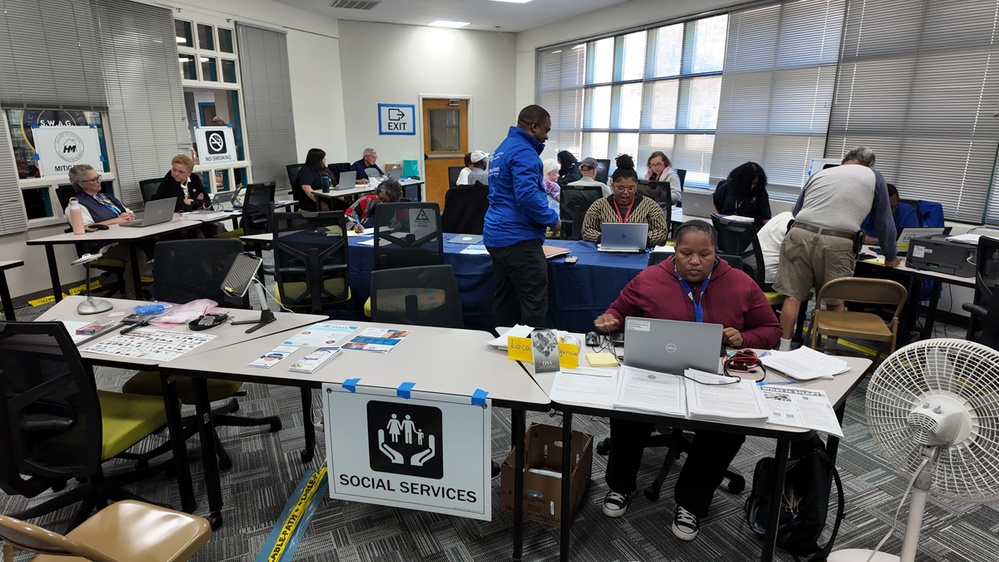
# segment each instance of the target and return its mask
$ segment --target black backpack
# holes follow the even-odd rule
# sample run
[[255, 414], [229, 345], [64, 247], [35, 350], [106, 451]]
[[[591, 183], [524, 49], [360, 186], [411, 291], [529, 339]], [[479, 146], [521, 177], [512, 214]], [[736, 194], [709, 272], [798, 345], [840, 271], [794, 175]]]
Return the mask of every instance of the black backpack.
[[[842, 486], [838, 472], [826, 453], [825, 445], [819, 436], [813, 436], [810, 440], [793, 443], [785, 477], [785, 491], [782, 497], [776, 541], [776, 545], [790, 553], [798, 560], [798, 556], [811, 556], [808, 562], [824, 562], [830, 553], [844, 515], [844, 500]], [[769, 457], [759, 460], [755, 468], [751, 493], [745, 504], [747, 521], [751, 529], [762, 538], [766, 530], [765, 520], [769, 510], [776, 463], [774, 458]], [[830, 538], [823, 548], [817, 544], [826, 523], [832, 480], [836, 483], [838, 498], [837, 514]]]

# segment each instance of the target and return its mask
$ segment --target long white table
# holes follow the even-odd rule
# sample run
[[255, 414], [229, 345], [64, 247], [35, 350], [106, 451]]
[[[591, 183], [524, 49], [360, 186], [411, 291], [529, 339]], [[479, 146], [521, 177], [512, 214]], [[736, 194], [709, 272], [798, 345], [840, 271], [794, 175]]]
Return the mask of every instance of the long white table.
[[54, 297], [57, 302], [63, 300], [57, 262], [55, 256], [54, 246], [59, 245], [86, 243], [105, 244], [113, 242], [126, 243], [128, 247], [133, 279], [136, 290], [141, 286], [141, 271], [143, 264], [138, 264], [137, 243], [142, 240], [148, 239], [159, 235], [200, 226], [201, 221], [183, 219], [176, 213], [171, 221], [146, 227], [123, 227], [119, 225], [110, 225], [107, 230], [99, 230], [81, 235], [75, 235], [71, 232], [26, 240], [28, 246], [41, 245], [45, 247]]
[[[816, 432], [797, 428], [767, 424], [763, 427], [748, 427], [731, 424], [697, 421], [682, 418], [609, 409], [604, 406], [552, 402], [552, 406], [563, 413], [563, 442], [571, 444], [572, 428], [572, 417], [574, 413], [664, 423], [681, 430], [706, 429], [772, 438], [776, 440], [776, 477], [779, 482], [774, 486], [770, 504], [773, 508], [768, 516], [766, 533], [760, 560], [768, 562], [773, 559], [776, 541], [776, 531], [783, 484], [791, 442], [810, 438]], [[849, 372], [837, 376], [831, 380], [816, 380], [797, 384], [804, 388], [825, 391], [841, 422], [847, 397], [860, 381], [872, 361], [865, 358], [843, 356], [850, 368]], [[571, 447], [563, 447], [561, 505], [561, 514], [569, 514]], [[570, 517], [564, 516], [561, 521], [560, 534], [560, 561], [565, 562], [569, 561], [570, 529]], [[555, 373], [533, 374], [534, 379], [546, 392], [550, 392], [555, 377]], [[827, 447], [830, 458], [835, 461], [838, 439], [830, 434]], [[770, 371], [765, 380], [769, 382], [788, 381], [782, 376]], [[580, 351], [580, 367], [590, 367], [584, 355], [588, 348]], [[498, 333], [505, 333], [505, 328], [497, 328]], [[582, 342], [582, 334], [576, 334]]]
[[[371, 193], [375, 191], [376, 186], [369, 183], [356, 183], [353, 188], [336, 189], [332, 187], [329, 191], [315, 190], [312, 192], [319, 197], [329, 199], [342, 198]], [[399, 181], [400, 185], [404, 191], [404, 196], [416, 200], [420, 199], [418, 190], [417, 197], [411, 197], [412, 194], [409, 188], [418, 187], [424, 183], [422, 180], [416, 180], [404, 179]]]
[[[173, 377], [167, 376], [162, 369], [163, 362], [141, 358], [135, 358], [88, 352], [88, 348], [99, 342], [118, 336], [123, 326], [83, 343], [80, 347], [81, 357], [90, 364], [137, 370], [160, 370], [161, 379], [179, 487], [183, 509], [192, 513], [196, 505], [183, 434], [179, 403]], [[251, 333], [247, 333], [248, 326], [224, 324], [199, 333], [214, 335], [213, 339], [181, 357], [201, 357], [202, 362], [228, 346], [284, 332], [325, 320], [327, 316], [275, 312], [276, 320]], [[135, 306], [147, 303], [122, 299], [103, 299], [112, 303], [113, 309], [104, 313], [93, 315], [80, 315], [76, 310], [79, 303], [86, 299], [81, 296], [70, 296], [56, 304], [40, 316], [36, 321], [53, 321], [57, 320], [91, 322], [100, 320], [119, 319], [133, 312]], [[201, 426], [201, 442], [213, 444], [207, 453], [203, 448], [204, 471], [215, 474], [215, 482], [218, 482], [218, 469], [211, 426]], [[244, 321], [259, 319], [260, 311], [232, 309], [219, 309], [228, 313], [233, 321]], [[169, 326], [150, 325], [154, 328], [185, 332], [190, 331], [185, 323]], [[306, 423], [306, 441], [314, 443], [314, 428]], [[207, 386], [204, 396], [207, 402]]]
[[[329, 320], [335, 324], [357, 326], [361, 329], [372, 327], [410, 328], [413, 332], [387, 354], [346, 349], [328, 364], [312, 374], [290, 372], [287, 366], [314, 349], [306, 346], [269, 369], [247, 367], [248, 363], [281, 344], [288, 334], [270, 336], [219, 349], [211, 353], [186, 356], [160, 365], [161, 372], [171, 376], [190, 376], [200, 383], [197, 387], [207, 393], [205, 379], [214, 378], [293, 386], [314, 389], [325, 383], [340, 384], [351, 378], [359, 378], [362, 385], [396, 390], [403, 382], [415, 382], [414, 390], [469, 397], [478, 389], [486, 390], [494, 406], [513, 408], [512, 436], [517, 452], [516, 489], [522, 489], [525, 421], [524, 410], [547, 410], [550, 402], [547, 395], [517, 362], [506, 359], [505, 353], [487, 346], [492, 337], [488, 332], [479, 331]], [[514, 559], [519, 560], [522, 546], [522, 494], [517, 494], [515, 500], [514, 543]], [[222, 501], [219, 483], [208, 481], [210, 520], [219, 520]], [[202, 447], [214, 449], [214, 442], [202, 441]], [[199, 413], [207, 410], [207, 404], [199, 401]], [[206, 465], [206, 479], [218, 478], [209, 473]], [[207, 459], [215, 453], [204, 452]]]

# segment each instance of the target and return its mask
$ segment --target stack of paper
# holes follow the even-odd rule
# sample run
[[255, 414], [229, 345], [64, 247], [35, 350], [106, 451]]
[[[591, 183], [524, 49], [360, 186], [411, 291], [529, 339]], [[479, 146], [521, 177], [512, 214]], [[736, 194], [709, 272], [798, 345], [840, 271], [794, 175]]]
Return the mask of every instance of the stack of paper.
[[684, 387], [684, 379], [680, 376], [651, 371], [623, 365], [619, 371], [614, 401], [614, 409], [661, 413], [681, 417], [687, 413]]
[[534, 328], [530, 326], [518, 324], [511, 328], [505, 333], [494, 339], [489, 342], [489, 345], [506, 351], [508, 344], [508, 337], [512, 336], [514, 337], [529, 338]]
[[687, 404], [687, 417], [690, 419], [719, 422], [739, 421], [741, 425], [749, 425], [761, 427], [766, 423], [770, 413], [759, 387], [754, 381], [744, 379], [735, 383], [733, 378], [703, 372], [688, 368], [685, 373], [685, 381]]
[[295, 362], [289, 366], [289, 371], [312, 373], [340, 354], [340, 347], [321, 347]]
[[794, 379], [804, 381], [822, 378], [830, 379], [835, 375], [849, 372], [849, 367], [846, 361], [819, 352], [807, 347], [803, 346], [793, 351], [787, 352], [772, 351], [762, 356], [761, 360], [766, 368], [778, 371]]

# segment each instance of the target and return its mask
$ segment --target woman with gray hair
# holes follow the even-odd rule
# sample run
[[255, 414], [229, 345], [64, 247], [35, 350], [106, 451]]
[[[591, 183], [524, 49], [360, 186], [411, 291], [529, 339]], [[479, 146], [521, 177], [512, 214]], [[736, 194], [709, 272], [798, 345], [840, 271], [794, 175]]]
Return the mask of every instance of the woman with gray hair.
[[387, 179], [378, 186], [373, 194], [369, 194], [357, 200], [345, 213], [348, 223], [357, 233], [361, 233], [366, 228], [374, 226], [374, 210], [379, 202], [389, 203], [398, 201], [402, 198], [403, 192], [402, 187], [396, 179]]

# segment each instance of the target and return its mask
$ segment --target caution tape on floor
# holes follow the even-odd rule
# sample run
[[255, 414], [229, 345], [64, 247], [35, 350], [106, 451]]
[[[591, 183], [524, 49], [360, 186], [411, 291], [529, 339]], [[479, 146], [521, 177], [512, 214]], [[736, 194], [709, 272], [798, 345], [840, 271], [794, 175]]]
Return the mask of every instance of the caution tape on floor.
[[304, 476], [294, 491], [279, 518], [278, 524], [274, 527], [255, 562], [279, 562], [292, 559], [299, 543], [307, 528], [310, 521], [326, 494], [328, 488], [327, 467], [324, 465], [313, 474]]
[[[47, 296], [27, 301], [29, 306], [39, 306], [54, 303], [55, 299], [53, 295], [47, 295]], [[86, 283], [68, 289], [68, 294], [73, 295], [79, 295], [85, 292], [87, 287]], [[92, 280], [90, 286], [92, 291], [103, 288], [99, 280]], [[62, 298], [66, 297], [67, 293], [62, 293]]]

